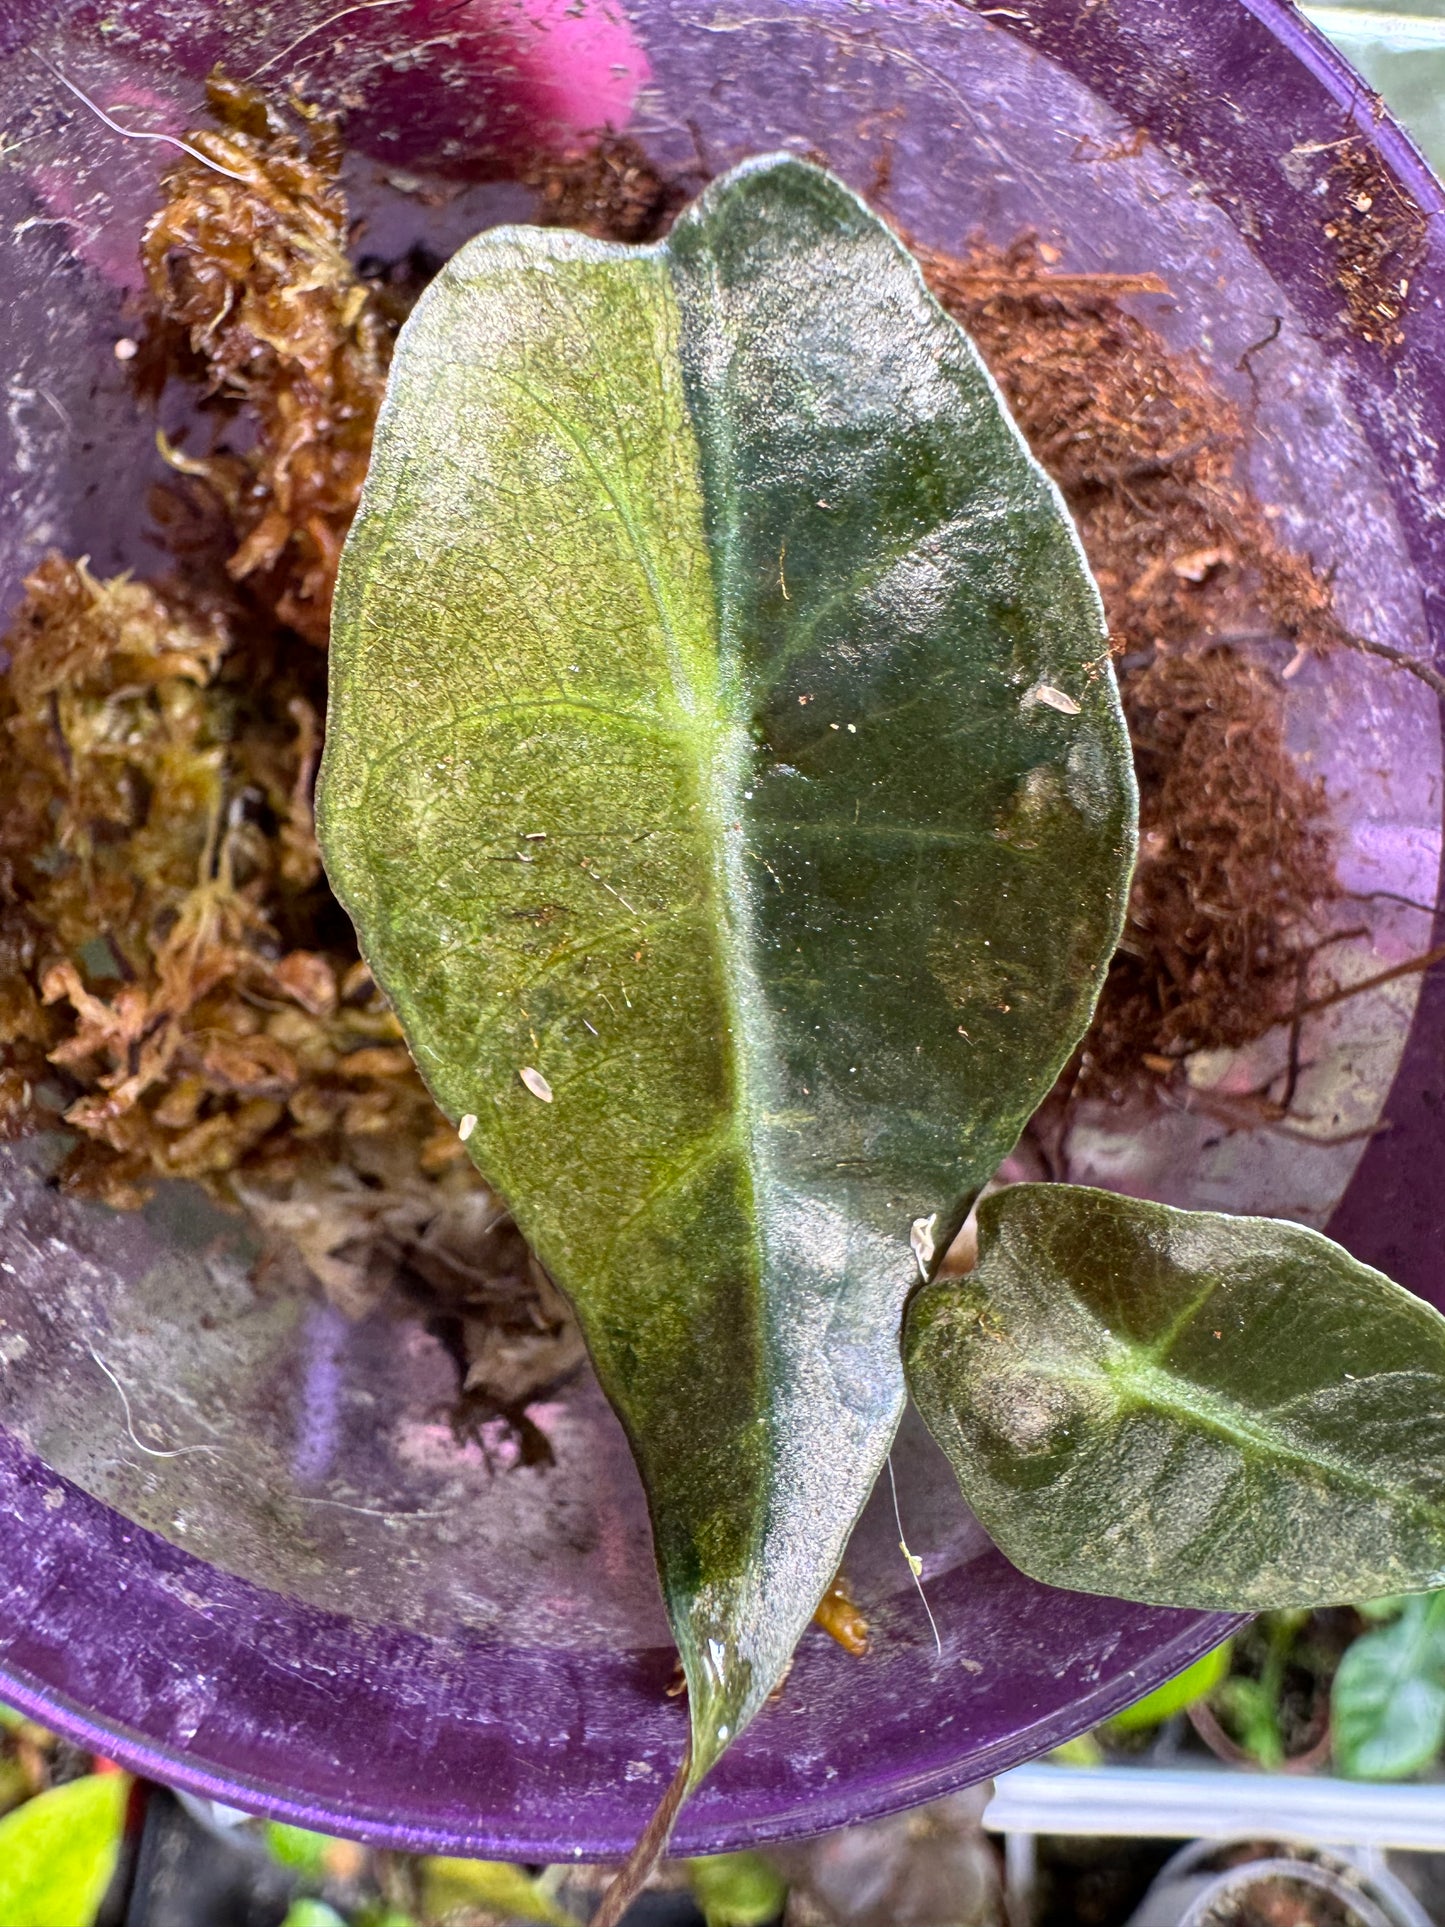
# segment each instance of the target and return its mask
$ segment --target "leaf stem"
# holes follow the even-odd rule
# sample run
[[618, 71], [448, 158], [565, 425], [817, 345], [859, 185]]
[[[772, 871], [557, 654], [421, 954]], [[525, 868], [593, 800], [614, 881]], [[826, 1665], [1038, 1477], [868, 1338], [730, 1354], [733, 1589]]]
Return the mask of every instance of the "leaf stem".
[[691, 1783], [692, 1743], [689, 1737], [674, 1777], [632, 1851], [609, 1885], [591, 1922], [591, 1927], [616, 1927], [651, 1875], [665, 1850]]

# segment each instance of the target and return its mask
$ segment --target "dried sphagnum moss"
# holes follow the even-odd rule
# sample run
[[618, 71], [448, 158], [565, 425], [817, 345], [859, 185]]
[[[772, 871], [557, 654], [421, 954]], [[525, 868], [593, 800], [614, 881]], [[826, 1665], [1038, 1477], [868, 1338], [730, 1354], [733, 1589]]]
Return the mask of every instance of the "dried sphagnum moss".
[[0, 698], [7, 753], [0, 760], [0, 848], [4, 862], [4, 1003], [27, 1050], [7, 1070], [4, 1088], [11, 1128], [47, 1107], [82, 1137], [62, 1168], [62, 1184], [121, 1206], [139, 1204], [161, 1176], [215, 1180], [242, 1169], [252, 1184], [284, 1185], [351, 1159], [358, 1140], [400, 1139], [415, 1147], [417, 1169], [457, 1161], [458, 1148], [416, 1075], [396, 1022], [350, 945], [288, 949], [279, 928], [296, 922], [319, 878], [306, 781], [319, 734], [314, 709], [279, 676], [260, 689], [237, 687], [225, 675], [230, 638], [223, 611], [188, 608], [153, 588], [124, 578], [101, 583], [85, 567], [51, 556], [28, 579], [26, 600], [5, 641], [11, 660]]
[[5, 644], [9, 658], [0, 703], [0, 1037], [0, 1128], [11, 1134], [59, 1124], [77, 1138], [57, 1175], [62, 1188], [126, 1208], [142, 1203], [162, 1178], [191, 1178], [246, 1209], [267, 1236], [266, 1268], [307, 1269], [345, 1310], [363, 1312], [390, 1289], [431, 1322], [458, 1362], [460, 1427], [504, 1419], [529, 1463], [549, 1454], [525, 1407], [577, 1368], [583, 1351], [571, 1316], [488, 1193], [425, 1088], [322, 877], [311, 817], [331, 597], [339, 554], [360, 493], [399, 310], [394, 289], [372, 289], [351, 267], [335, 130], [305, 116], [294, 132], [255, 94], [215, 79], [209, 97], [222, 127], [193, 133], [189, 143], [227, 173], [189, 158], [170, 169], [142, 250], [154, 308], [144, 361], [153, 384], [175, 374], [199, 383], [210, 419], [244, 421], [237, 447], [170, 455], [210, 505], [196, 519], [170, 501], [170, 527], [201, 539], [175, 545], [183, 587], [95, 579], [84, 563], [49, 557], [32, 575]]
[[240, 540], [226, 566], [299, 635], [325, 649], [336, 568], [369, 461], [372, 431], [389, 364], [394, 327], [375, 291], [358, 277], [348, 257], [347, 205], [337, 181], [343, 152], [331, 122], [309, 119], [304, 140], [254, 91], [213, 76], [208, 100], [222, 127], [191, 133], [188, 143], [228, 173], [186, 157], [164, 176], [165, 204], [146, 229], [140, 251], [157, 317], [164, 328], [183, 335], [217, 401], [246, 409], [256, 434], [249, 450], [186, 462], [220, 494]]

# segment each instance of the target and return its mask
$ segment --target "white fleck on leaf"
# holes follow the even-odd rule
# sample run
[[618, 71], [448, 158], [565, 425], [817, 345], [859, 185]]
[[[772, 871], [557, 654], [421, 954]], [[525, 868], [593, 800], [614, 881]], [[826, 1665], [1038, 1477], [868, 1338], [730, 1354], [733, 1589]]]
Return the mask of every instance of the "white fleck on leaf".
[[1080, 713], [1080, 705], [1064, 691], [1046, 683], [1040, 683], [1033, 686], [1022, 699], [1022, 706], [1026, 708], [1041, 704], [1064, 714], [1075, 715]]
[[464, 1142], [468, 1140], [475, 1128], [478, 1121], [476, 1114], [464, 1114], [458, 1125], [458, 1137]]
[[542, 1101], [549, 1103], [553, 1101], [553, 1091], [547, 1079], [535, 1068], [529, 1066], [521, 1068], [519, 1075], [522, 1083], [533, 1095]]

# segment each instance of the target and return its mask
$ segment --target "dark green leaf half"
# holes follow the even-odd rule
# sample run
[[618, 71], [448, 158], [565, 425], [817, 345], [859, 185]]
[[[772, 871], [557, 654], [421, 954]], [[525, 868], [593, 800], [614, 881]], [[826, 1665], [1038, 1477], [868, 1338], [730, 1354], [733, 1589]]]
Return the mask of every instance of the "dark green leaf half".
[[1348, 1777], [1387, 1780], [1406, 1778], [1432, 1764], [1445, 1744], [1445, 1592], [1407, 1598], [1398, 1620], [1358, 1637], [1345, 1653], [1333, 1680], [1331, 1700], [1332, 1751], [1335, 1766]]
[[402, 335], [337, 599], [321, 830], [329, 872], [436, 1096], [453, 1118], [475, 1117], [468, 1146], [576, 1307], [601, 1380], [629, 1432], [648, 1493], [664, 1590], [689, 1678], [698, 1775], [778, 1682], [884, 1458], [904, 1400], [897, 1328], [922, 1253], [941, 1246], [1055, 1075], [1087, 1019], [1118, 929], [1132, 853], [1134, 788], [1097, 596], [1056, 492], [1028, 455], [969, 342], [926, 293], [914, 263], [859, 200], [819, 169], [774, 157], [718, 181], [657, 248], [630, 250], [564, 232], [497, 229], [464, 247], [428, 290]]
[[984, 1526], [1018, 1567], [1049, 1584], [1159, 1604], [1243, 1610], [1330, 1603], [1439, 1585], [1445, 1578], [1445, 1319], [1318, 1233], [1278, 1221], [1192, 1213], [1068, 1185], [1019, 1185], [989, 1197], [979, 1209], [979, 1265], [969, 1276], [924, 1289], [909, 1308], [904, 1345], [909, 1388]]

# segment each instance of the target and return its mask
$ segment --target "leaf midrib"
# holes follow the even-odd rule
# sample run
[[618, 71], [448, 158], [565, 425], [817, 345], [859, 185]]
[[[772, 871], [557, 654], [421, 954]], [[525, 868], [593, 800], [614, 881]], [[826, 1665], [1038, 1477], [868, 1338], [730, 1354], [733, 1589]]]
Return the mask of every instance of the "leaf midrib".
[[[1183, 1419], [1235, 1446], [1243, 1455], [1250, 1446], [1278, 1462], [1307, 1473], [1317, 1482], [1322, 1472], [1351, 1491], [1372, 1499], [1383, 1491], [1394, 1504], [1427, 1526], [1445, 1530], [1445, 1505], [1433, 1504], [1415, 1489], [1368, 1478], [1323, 1450], [1309, 1455], [1253, 1424], [1238, 1403], [1145, 1362], [1091, 1320], [1104, 1345], [1105, 1354], [1094, 1367], [1057, 1364], [1039, 1368], [1040, 1374], [1064, 1385], [1095, 1388], [1101, 1381], [1108, 1386], [1120, 1416], [1132, 1410], [1151, 1412], [1176, 1420]], [[1179, 1394], [1186, 1385], [1196, 1394], [1193, 1398]]]
[[[747, 1128], [753, 1078], [748, 1045], [764, 1012], [748, 1010], [738, 981], [754, 948], [746, 921], [746, 880], [741, 867], [745, 838], [729, 826], [743, 822], [742, 797], [754, 751], [739, 704], [739, 678], [726, 673], [724, 604], [717, 565], [708, 545], [708, 508], [699, 427], [688, 404], [680, 351], [684, 316], [663, 243], [654, 252], [659, 296], [666, 308], [668, 341], [679, 382], [678, 399], [689, 436], [678, 458], [691, 464], [690, 482], [710, 599], [704, 618], [713, 653], [689, 646], [691, 623], [674, 612], [654, 553], [633, 510], [629, 476], [614, 474], [584, 431], [513, 374], [497, 371], [563, 434], [617, 516], [650, 599], [666, 661], [668, 686], [656, 692], [664, 716], [656, 721], [619, 715], [618, 720], [674, 734], [689, 801], [696, 805], [696, 827], [717, 909], [714, 949], [724, 1022], [719, 1044], [727, 1069], [726, 1111], [717, 1128], [679, 1148], [666, 1173], [630, 1215], [615, 1227], [602, 1264], [609, 1269], [633, 1228], [650, 1220], [660, 1201], [703, 1164], [735, 1150], [750, 1188], [745, 1220], [752, 1234], [756, 1285], [761, 1286], [768, 1270], [759, 1206], [765, 1188], [756, 1133]], [[736, 513], [735, 490], [728, 508]]]
[[[688, 450], [711, 604], [709, 627], [714, 650], [707, 692], [711, 699], [709, 741], [694, 739], [700, 752], [697, 767], [699, 815], [706, 828], [710, 876], [718, 907], [718, 969], [727, 1022], [721, 1046], [728, 1069], [733, 1129], [747, 1192], [745, 1222], [751, 1235], [757, 1316], [765, 1353], [771, 1349], [771, 1310], [767, 1290], [770, 1268], [762, 1205], [771, 1188], [760, 1131], [748, 1128], [747, 1118], [764, 1115], [763, 1086], [756, 1060], [771, 1038], [771, 1014], [752, 962], [757, 953], [750, 911], [750, 881], [744, 864], [753, 840], [741, 827], [750, 822], [743, 794], [755, 759], [735, 616], [739, 605], [735, 582], [741, 506], [733, 433], [732, 368], [729, 361], [721, 404], [711, 415], [713, 472], [721, 487], [710, 500], [708, 464], [704, 461], [703, 426], [693, 408], [683, 352], [687, 315], [666, 240], [656, 250], [674, 329], [673, 342], [684, 417], [690, 430]], [[713, 1664], [697, 1654], [708, 1673]]]

